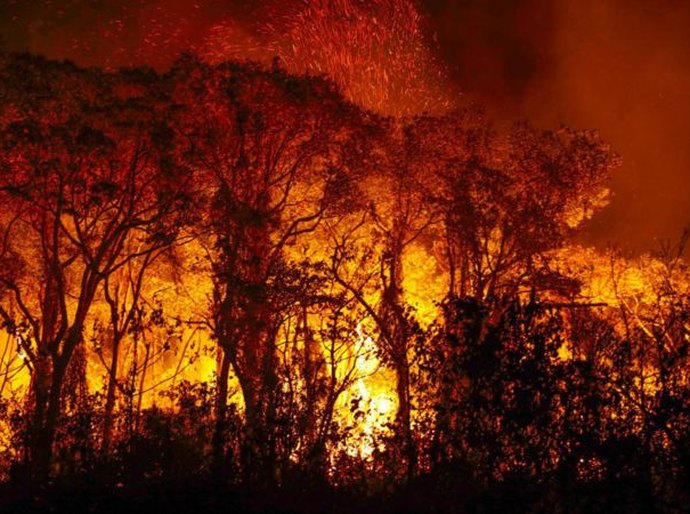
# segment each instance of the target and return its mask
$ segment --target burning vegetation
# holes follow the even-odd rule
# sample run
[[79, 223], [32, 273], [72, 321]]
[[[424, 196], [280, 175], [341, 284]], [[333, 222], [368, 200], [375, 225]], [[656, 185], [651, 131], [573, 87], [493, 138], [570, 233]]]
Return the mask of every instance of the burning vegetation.
[[[110, 72], [24, 55], [3, 54], [0, 70], [0, 476], [14, 505], [46, 506], [49, 487], [74, 487], [95, 476], [107, 494], [140, 494], [141, 488], [193, 482], [202, 475], [220, 492], [228, 487], [309, 490], [392, 499], [393, 510], [496, 508], [509, 499], [520, 510], [590, 509], [599, 505], [686, 506], [690, 467], [688, 356], [689, 279], [681, 246], [634, 258], [577, 247], [572, 238], [581, 224], [607, 203], [608, 179], [620, 160], [592, 130], [538, 130], [525, 123], [497, 130], [476, 107], [459, 107], [435, 90], [435, 76], [423, 45], [398, 38], [402, 31], [372, 33], [356, 3], [343, 2], [347, 32], [324, 40], [336, 2], [312, 2], [295, 14], [282, 41], [267, 27], [264, 34], [282, 49], [283, 62], [263, 65], [224, 60], [233, 49], [218, 47], [214, 65], [187, 54], [162, 74], [143, 67]], [[377, 2], [366, 16], [416, 29], [421, 22], [405, 2]], [[93, 496], [89, 509], [106, 508]], [[341, 89], [320, 73], [335, 75]], [[384, 72], [384, 89], [373, 86]], [[355, 49], [338, 46], [346, 38]]]

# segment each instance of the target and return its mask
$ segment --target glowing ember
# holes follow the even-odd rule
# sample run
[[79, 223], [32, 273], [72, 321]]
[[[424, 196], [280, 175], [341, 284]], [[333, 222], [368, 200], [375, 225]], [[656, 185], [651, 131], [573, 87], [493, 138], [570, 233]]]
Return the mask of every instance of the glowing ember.
[[445, 79], [443, 67], [431, 47], [432, 39], [425, 20], [412, 0], [376, 0], [365, 2], [354, 0], [304, 0], [297, 3], [276, 19], [270, 18], [259, 27], [256, 35], [252, 35], [232, 21], [221, 23], [214, 27], [205, 45], [204, 55], [214, 63], [231, 58], [247, 58], [267, 62], [277, 56], [284, 67], [293, 73], [328, 76], [341, 87], [345, 96], [360, 105], [384, 114], [405, 115], [427, 112], [445, 112], [453, 105], [453, 96]]

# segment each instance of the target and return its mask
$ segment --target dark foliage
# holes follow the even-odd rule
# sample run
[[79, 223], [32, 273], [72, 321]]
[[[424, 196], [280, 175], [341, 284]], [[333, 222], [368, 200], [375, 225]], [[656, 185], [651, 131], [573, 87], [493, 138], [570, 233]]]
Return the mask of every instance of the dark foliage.
[[[382, 119], [343, 100], [330, 81], [237, 62], [211, 66], [185, 55], [163, 76], [151, 70], [89, 71], [31, 56], [2, 56], [0, 77], [0, 317], [6, 342], [0, 370], [0, 508], [4, 512], [411, 512], [677, 512], [688, 510], [690, 474], [689, 301], [687, 271], [677, 255], [657, 255], [656, 280], [643, 299], [618, 297], [618, 305], [590, 304], [580, 294], [582, 283], [553, 264], [579, 222], [601, 203], [603, 185], [617, 159], [594, 133], [567, 129], [541, 132], [523, 123], [505, 132], [494, 131], [475, 110], [403, 120]], [[446, 281], [437, 319], [428, 326], [406, 294], [407, 255], [421, 249]], [[376, 371], [359, 371], [357, 363], [366, 356], [388, 373], [396, 408], [381, 430], [356, 434], [374, 409], [363, 395], [346, 395]], [[190, 382], [181, 376], [205, 351], [217, 360], [213, 380]], [[189, 281], [207, 279], [206, 303], [174, 308]], [[5, 386], [23, 371], [30, 381], [23, 398]], [[207, 346], [182, 341], [197, 331], [203, 332]], [[175, 372], [152, 380], [157, 366]]]

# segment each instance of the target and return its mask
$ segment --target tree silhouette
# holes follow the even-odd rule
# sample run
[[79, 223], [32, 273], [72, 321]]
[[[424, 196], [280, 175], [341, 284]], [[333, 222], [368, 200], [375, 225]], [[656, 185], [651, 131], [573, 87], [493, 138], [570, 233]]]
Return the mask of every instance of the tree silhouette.
[[585, 219], [606, 202], [606, 180], [619, 160], [593, 131], [535, 129], [526, 124], [494, 128], [479, 109], [469, 107], [449, 114], [384, 119], [347, 102], [326, 78], [291, 75], [280, 68], [233, 62], [209, 65], [187, 54], [162, 75], [149, 69], [87, 70], [33, 56], [0, 54], [0, 396], [0, 482], [0, 502], [24, 498], [16, 507], [55, 508], [52, 497], [88, 498], [90, 510], [99, 510], [109, 498], [151, 499], [153, 506], [191, 491], [212, 508], [236, 502], [240, 510], [309, 505], [314, 511], [336, 502], [345, 511], [495, 511], [508, 506], [524, 511], [685, 510], [690, 464], [688, 362], [690, 277], [683, 256], [685, 243], [640, 256], [580, 247], [572, 239]]
[[[3, 288], [17, 309], [18, 317], [4, 302], [0, 315], [19, 341], [32, 366], [33, 419], [31, 423], [30, 457], [35, 474], [44, 480], [49, 471], [55, 430], [62, 407], [62, 385], [74, 356], [82, 341], [85, 324], [98, 289], [106, 278], [142, 255], [158, 251], [174, 242], [187, 200], [184, 191], [184, 176], [165, 165], [165, 106], [147, 91], [154, 77], [149, 72], [115, 77], [27, 57], [17, 57], [6, 64], [5, 96], [2, 135], [2, 173], [4, 258], [15, 263], [2, 278]], [[138, 244], [125, 244], [133, 238]]]
[[203, 172], [208, 207], [206, 225], [211, 241], [208, 254], [213, 271], [214, 285], [211, 325], [214, 335], [223, 351], [217, 412], [218, 433], [222, 432], [228, 374], [231, 367], [241, 386], [246, 421], [245, 470], [263, 480], [274, 480], [276, 454], [275, 435], [281, 390], [277, 345], [286, 313], [297, 306], [307, 307], [315, 301], [305, 270], [286, 262], [285, 250], [301, 237], [314, 232], [320, 222], [339, 206], [345, 168], [339, 152], [356, 122], [357, 111], [342, 101], [331, 85], [319, 79], [295, 78], [278, 69], [266, 71], [253, 66], [223, 65], [211, 68], [188, 59], [179, 63], [176, 71], [181, 95], [190, 95], [199, 109], [191, 113], [186, 131], [193, 142], [189, 150], [190, 160]]

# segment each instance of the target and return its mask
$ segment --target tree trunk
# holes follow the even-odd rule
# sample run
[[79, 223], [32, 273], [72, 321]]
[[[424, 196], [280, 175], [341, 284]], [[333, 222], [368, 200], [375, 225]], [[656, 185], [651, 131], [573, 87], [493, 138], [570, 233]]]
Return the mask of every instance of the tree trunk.
[[135, 417], [135, 430], [139, 430], [142, 409], [143, 399], [145, 392], [145, 382], [147, 370], [149, 366], [149, 362], [151, 350], [151, 344], [144, 342], [145, 350], [144, 359], [143, 363], [139, 383], [138, 397], [136, 410]]
[[47, 446], [44, 428], [48, 408], [52, 370], [51, 360], [48, 355], [39, 354], [35, 366], [35, 371], [32, 382], [32, 415], [29, 433], [29, 465], [32, 478], [40, 483], [45, 483], [48, 478], [51, 456]]
[[396, 391], [398, 403], [398, 409], [396, 415], [397, 422], [396, 424], [401, 433], [402, 443], [402, 452], [405, 459], [405, 468], [408, 479], [413, 478], [416, 472], [417, 464], [417, 460], [416, 449], [412, 432], [411, 421], [410, 385], [409, 376], [409, 365], [406, 354], [395, 366], [396, 378]]
[[216, 417], [214, 431], [212, 439], [213, 465], [214, 473], [221, 477], [225, 476], [225, 448], [227, 424], [227, 408], [228, 384], [230, 365], [230, 360], [226, 352], [222, 352], [222, 356], [218, 378], [216, 402], [215, 408], [216, 412]]
[[259, 384], [258, 380], [238, 375], [245, 405], [245, 434], [241, 446], [241, 462], [245, 477], [249, 482], [269, 486], [275, 485], [277, 479], [276, 474], [276, 452], [273, 446], [274, 442], [270, 432], [274, 427], [274, 421], [271, 417], [270, 395], [266, 395], [265, 384]]
[[417, 464], [416, 451], [412, 434], [411, 421], [410, 382], [409, 378], [410, 366], [408, 355], [408, 321], [404, 313], [402, 293], [403, 269], [402, 261], [403, 251], [402, 244], [398, 241], [392, 247], [388, 271], [389, 275], [388, 283], [384, 291], [384, 313], [383, 320], [388, 324], [385, 328], [389, 331], [391, 356], [396, 377], [396, 393], [398, 404], [396, 416], [396, 424], [402, 440], [402, 454], [405, 460], [405, 469], [408, 479], [414, 476]]
[[115, 337], [113, 344], [112, 355], [109, 372], [109, 377], [106, 395], [106, 401], [105, 405], [103, 427], [101, 451], [102, 456], [107, 456], [110, 446], [112, 435], [113, 414], [116, 396], [116, 392], [118, 368], [120, 342], [120, 338]]
[[61, 392], [68, 360], [64, 355], [52, 357], [52, 370], [39, 372], [36, 377], [35, 392], [34, 414], [31, 432], [31, 467], [33, 478], [40, 484], [46, 484], [50, 476], [53, 454], [53, 446], [59, 417], [61, 410]]

